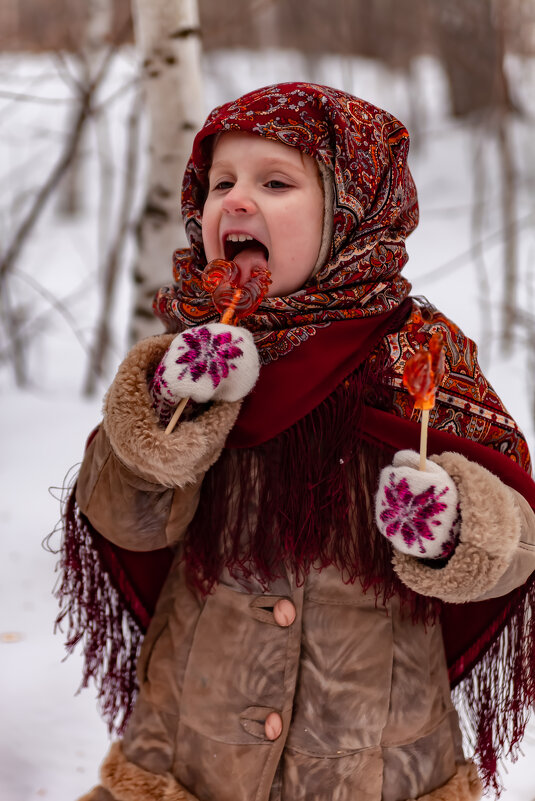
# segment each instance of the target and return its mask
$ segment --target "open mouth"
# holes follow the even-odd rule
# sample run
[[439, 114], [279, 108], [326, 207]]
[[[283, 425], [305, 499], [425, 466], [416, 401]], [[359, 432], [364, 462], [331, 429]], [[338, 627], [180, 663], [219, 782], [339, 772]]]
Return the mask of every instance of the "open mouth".
[[269, 252], [266, 246], [258, 240], [248, 234], [230, 234], [225, 237], [224, 244], [224, 252], [226, 260], [233, 261], [241, 253], [248, 250], [257, 254], [262, 254], [263, 258], [267, 264], [269, 257]]

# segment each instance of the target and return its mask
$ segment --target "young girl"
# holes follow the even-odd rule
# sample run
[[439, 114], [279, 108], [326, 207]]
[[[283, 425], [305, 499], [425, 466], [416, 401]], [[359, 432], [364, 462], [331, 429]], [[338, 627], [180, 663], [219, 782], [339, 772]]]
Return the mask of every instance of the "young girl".
[[[67, 515], [64, 587], [78, 597], [62, 613], [71, 615], [71, 646], [86, 628], [87, 678], [100, 676], [104, 706], [114, 720], [129, 712], [132, 673], [140, 635], [151, 618], [137, 662], [137, 700], [101, 768], [101, 784], [84, 797], [85, 801], [471, 801], [481, 798], [483, 782], [496, 786], [496, 756], [520, 740], [534, 695], [535, 593], [529, 578], [535, 569], [535, 495], [525, 440], [478, 368], [475, 345], [433, 307], [409, 296], [404, 240], [419, 220], [416, 193], [407, 162], [409, 138], [405, 127], [390, 114], [340, 91], [308, 84], [283, 84], [255, 91], [212, 112], [196, 139], [183, 183], [182, 207], [191, 248], [175, 253], [175, 285], [161, 289], [154, 306], [170, 332], [138, 343], [123, 362], [105, 400], [103, 423], [90, 440]], [[223, 325], [201, 280], [204, 267], [213, 259], [235, 260], [246, 281], [254, 268], [267, 267], [273, 280], [261, 305], [237, 327]], [[446, 366], [431, 416], [426, 470], [418, 470], [419, 415], [401, 381], [405, 362], [437, 332], [444, 337]], [[456, 686], [476, 761], [465, 758], [450, 689]], [[164, 428], [180, 398], [191, 398], [176, 428], [168, 435]]]

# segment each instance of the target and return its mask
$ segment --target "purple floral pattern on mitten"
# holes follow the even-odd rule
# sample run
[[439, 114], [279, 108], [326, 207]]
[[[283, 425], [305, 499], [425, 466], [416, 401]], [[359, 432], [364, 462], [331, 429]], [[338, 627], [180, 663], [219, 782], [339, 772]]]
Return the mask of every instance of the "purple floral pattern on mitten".
[[192, 328], [178, 334], [174, 337], [153, 374], [149, 376], [148, 388], [154, 410], [161, 424], [167, 425], [179, 403], [186, 400], [185, 417], [189, 414], [190, 419], [203, 412], [195, 408], [195, 404], [200, 405], [212, 402], [237, 402], [250, 392], [258, 378], [260, 368], [257, 348], [252, 334], [246, 329], [240, 329], [220, 323], [211, 323], [204, 326]]
[[152, 399], [152, 408], [156, 413], [160, 421], [163, 425], [167, 425], [171, 418], [175, 404], [172, 392], [165, 377], [165, 366], [163, 361], [159, 363], [153, 376], [149, 383], [149, 392]]
[[436, 540], [432, 528], [441, 525], [440, 514], [446, 510], [447, 504], [441, 500], [449, 491], [447, 487], [438, 492], [435, 486], [431, 485], [423, 492], [415, 494], [411, 491], [407, 479], [403, 478], [396, 484], [394, 473], [390, 474], [388, 483], [384, 489], [384, 496], [382, 501], [383, 509], [379, 515], [381, 522], [385, 524], [384, 534], [391, 539], [400, 534], [408, 548], [416, 547], [422, 555], [426, 553], [425, 542]]
[[461, 525], [461, 517], [460, 504], [457, 504], [456, 511], [456, 517], [449, 531], [448, 537], [449, 538], [442, 543], [440, 558], [445, 559], [449, 558], [455, 550], [459, 542]]
[[169, 395], [170, 400], [172, 399], [167, 381], [164, 376], [165, 370], [165, 366], [163, 362], [160, 362], [157, 367], [153, 377], [150, 381], [149, 386], [150, 392], [156, 395], [161, 396]]
[[229, 370], [237, 368], [232, 361], [242, 356], [243, 352], [237, 343], [242, 342], [241, 336], [233, 340], [231, 332], [212, 334], [207, 327], [201, 327], [193, 331], [184, 333], [183, 338], [188, 348], [184, 345], [185, 352], [176, 361], [176, 365], [185, 365], [178, 375], [178, 379], [182, 379], [189, 372], [192, 381], [196, 382], [205, 375], [209, 376], [215, 389], [223, 379], [229, 375]]

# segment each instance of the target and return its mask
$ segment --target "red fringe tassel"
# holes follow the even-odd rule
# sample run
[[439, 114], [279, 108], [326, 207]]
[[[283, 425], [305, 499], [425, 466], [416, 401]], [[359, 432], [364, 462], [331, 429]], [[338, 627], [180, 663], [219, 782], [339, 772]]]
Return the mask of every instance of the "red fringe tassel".
[[[528, 582], [515, 593], [513, 599], [493, 625], [450, 670], [453, 689], [452, 696], [459, 715], [466, 742], [472, 753], [486, 789], [493, 789], [498, 798], [503, 790], [499, 760], [510, 756], [515, 761], [518, 756], [520, 743], [524, 735], [527, 723], [535, 705], [535, 573]], [[469, 672], [456, 684], [455, 675], [464, 666]]]
[[74, 487], [69, 493], [62, 512], [64, 534], [58, 567], [62, 572], [62, 580], [55, 593], [61, 606], [54, 628], [63, 631], [62, 625], [67, 624], [66, 641], [67, 657], [79, 643], [83, 642], [84, 670], [78, 693], [93, 680], [98, 692], [97, 698], [100, 713], [107, 722], [109, 731], [122, 734], [137, 697], [136, 664], [144, 632], [132, 610], [125, 602], [125, 597], [115, 586], [96, 546], [91, 528], [77, 509]]

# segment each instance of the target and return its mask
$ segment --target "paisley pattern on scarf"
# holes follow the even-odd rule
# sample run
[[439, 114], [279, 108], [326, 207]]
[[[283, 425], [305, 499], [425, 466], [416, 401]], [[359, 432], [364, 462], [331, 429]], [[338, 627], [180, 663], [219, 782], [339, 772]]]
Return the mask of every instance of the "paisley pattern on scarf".
[[402, 418], [419, 421], [421, 413], [414, 408], [414, 400], [403, 385], [402, 377], [406, 362], [419, 348], [428, 346], [429, 340], [433, 333], [440, 332], [444, 338], [446, 367], [444, 376], [437, 390], [435, 406], [430, 413], [429, 426], [493, 448], [511, 459], [527, 472], [531, 473], [530, 455], [527, 443], [516, 422], [507, 411], [499, 397], [482, 373], [477, 360], [477, 346], [450, 320], [429, 304], [421, 306], [414, 301], [413, 312], [402, 328], [388, 335], [385, 339], [393, 372], [390, 379], [394, 396], [391, 411]]
[[202, 287], [201, 278], [206, 262], [202, 240], [202, 210], [206, 193], [213, 137], [224, 132], [244, 131], [298, 148], [331, 170], [334, 177], [333, 233], [330, 255], [325, 265], [298, 291], [289, 296], [266, 298], [255, 312], [241, 323], [253, 332], [264, 364], [284, 355], [314, 334], [317, 327], [333, 321], [381, 314], [397, 307], [410, 291], [410, 284], [400, 273], [407, 260], [404, 239], [418, 224], [418, 208], [416, 190], [407, 162], [409, 135], [403, 124], [390, 114], [364, 101], [332, 88], [303, 83], [290, 83], [259, 89], [213, 110], [195, 140], [182, 187], [182, 211], [190, 246], [174, 253], [174, 285], [163, 287], [154, 300], [154, 310], [171, 332], [218, 319], [210, 297]]

